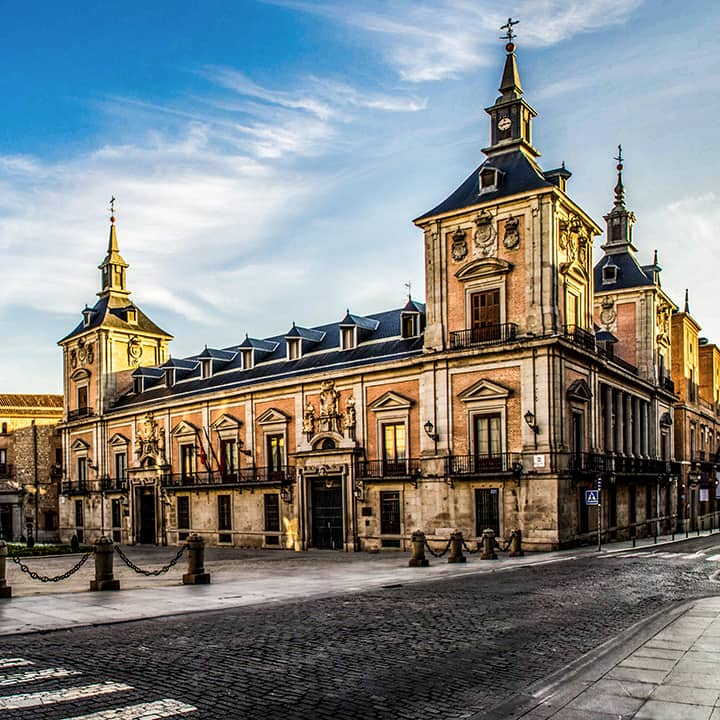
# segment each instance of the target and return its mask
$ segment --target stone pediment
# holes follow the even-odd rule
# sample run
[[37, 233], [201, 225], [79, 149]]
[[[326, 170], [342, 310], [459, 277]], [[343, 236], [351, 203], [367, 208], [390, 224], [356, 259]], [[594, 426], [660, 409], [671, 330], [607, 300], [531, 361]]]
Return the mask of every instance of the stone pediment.
[[474, 384], [457, 396], [464, 402], [494, 400], [505, 400], [512, 394], [512, 390], [501, 385], [493, 382], [486, 379], [482, 379]]
[[408, 410], [414, 403], [414, 401], [399, 394], [392, 391], [388, 391], [382, 395], [369, 405], [368, 409], [374, 412], [389, 410]]
[[71, 450], [77, 452], [85, 451], [89, 450], [90, 446], [85, 440], [78, 438], [73, 442], [71, 446]]
[[129, 443], [129, 439], [120, 433], [116, 433], [110, 438], [109, 443], [111, 446], [128, 445]]
[[74, 371], [70, 376], [71, 380], [75, 381], [75, 382], [86, 379], [90, 377], [90, 373], [86, 368], [81, 368]]
[[190, 435], [194, 435], [198, 433], [199, 429], [194, 425], [184, 420], [182, 420], [172, 429], [171, 433], [173, 436]]
[[290, 419], [288, 415], [275, 408], [270, 408], [265, 411], [257, 418], [256, 422], [261, 425], [284, 423], [288, 423]]
[[490, 277], [508, 273], [513, 269], [513, 265], [507, 261], [499, 258], [489, 257], [474, 260], [466, 264], [457, 271], [454, 275], [461, 281], [480, 278]]
[[566, 395], [568, 399], [576, 400], [586, 402], [592, 398], [592, 393], [586, 381], [582, 379], [578, 379], [571, 384], [566, 391]]
[[211, 428], [219, 431], [224, 430], [237, 430], [242, 425], [242, 421], [229, 414], [224, 414], [219, 417], [211, 424]]

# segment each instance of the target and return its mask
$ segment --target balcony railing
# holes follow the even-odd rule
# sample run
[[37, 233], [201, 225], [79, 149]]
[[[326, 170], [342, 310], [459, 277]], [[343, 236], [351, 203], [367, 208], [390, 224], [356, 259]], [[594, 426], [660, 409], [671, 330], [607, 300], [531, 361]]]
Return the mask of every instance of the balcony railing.
[[502, 344], [516, 339], [518, 326], [514, 323], [504, 323], [502, 324], [490, 325], [457, 331], [450, 333], [450, 349], [461, 349], [481, 346]]
[[565, 325], [563, 332], [565, 338], [574, 344], [592, 352], [596, 351], [596, 344], [594, 334], [587, 330], [576, 325]]
[[161, 480], [162, 485], [168, 487], [191, 487], [203, 485], [286, 485], [294, 482], [296, 477], [296, 471], [294, 466], [285, 466], [280, 468], [264, 467], [249, 467], [231, 471], [206, 471], [190, 473], [173, 473], [165, 475]]
[[13, 464], [1, 463], [0, 466], [0, 478], [8, 479], [13, 477]]
[[450, 476], [469, 475], [490, 475], [505, 472], [509, 472], [513, 471], [513, 456], [509, 453], [500, 453], [488, 455], [453, 455], [448, 460], [448, 472]]
[[76, 481], [64, 481], [61, 485], [61, 493], [66, 495], [77, 494], [86, 494], [89, 489], [89, 483], [85, 480], [80, 480]]
[[661, 385], [662, 389], [675, 394], [675, 387], [674, 382], [671, 378], [666, 376], [661, 379]]
[[650, 458], [632, 457], [599, 453], [571, 453], [569, 466], [572, 472], [598, 475], [605, 473], [613, 473], [619, 475], [650, 475], [679, 474], [681, 465], [677, 462], [664, 460], [659, 458]]
[[382, 479], [387, 478], [408, 478], [419, 477], [421, 470], [421, 462], [419, 458], [407, 458], [409, 459], [387, 460], [375, 460], [359, 461], [357, 465], [357, 473], [360, 478]]
[[128, 479], [125, 477], [112, 478], [114, 477], [104, 477], [100, 479], [100, 488], [103, 492], [114, 491], [125, 491], [128, 487]]
[[83, 407], [73, 410], [68, 410], [68, 421], [74, 420], [87, 417], [94, 415], [94, 410], [90, 407]]

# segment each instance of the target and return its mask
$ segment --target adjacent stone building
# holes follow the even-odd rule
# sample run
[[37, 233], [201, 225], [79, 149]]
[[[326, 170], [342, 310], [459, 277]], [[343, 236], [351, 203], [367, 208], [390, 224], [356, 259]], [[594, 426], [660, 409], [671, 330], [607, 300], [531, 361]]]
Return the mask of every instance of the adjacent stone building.
[[[103, 532], [124, 543], [179, 543], [192, 531], [219, 545], [358, 550], [407, 549], [414, 529], [444, 538], [456, 527], [473, 543], [487, 527], [503, 537], [520, 527], [526, 548], [544, 550], [588, 541], [597, 527], [597, 509], [585, 503], [586, 491], [602, 486], [602, 524], [613, 533], [647, 532], [685, 512], [678, 444], [674, 435], [676, 357], [674, 304], [661, 288], [659, 265], [640, 266], [632, 241], [633, 214], [626, 208], [621, 161], [600, 262], [593, 268], [593, 245], [602, 230], [572, 199], [566, 188], [571, 175], [565, 165], [543, 172], [531, 133], [536, 113], [523, 97], [513, 43], [508, 43], [499, 97], [488, 109], [491, 138], [482, 163], [445, 200], [413, 221], [422, 233], [425, 258], [425, 304], [408, 297], [405, 307], [364, 315], [352, 309], [319, 327], [289, 326], [285, 333], [263, 338], [248, 335], [223, 348], [207, 348], [183, 360], [169, 357], [170, 335], [153, 324], [129, 297], [126, 263], [119, 254], [114, 216], [96, 305], [84, 308], [80, 324], [62, 340], [65, 408], [61, 533], [91, 540]], [[720, 353], [704, 354], [698, 370], [712, 366], [712, 396], [719, 401]]]
[[62, 453], [61, 436], [56, 427], [63, 418], [63, 395], [0, 394], [0, 537], [9, 540], [16, 540], [23, 536], [42, 541], [58, 540], [59, 515], [58, 500], [59, 479], [62, 472]]

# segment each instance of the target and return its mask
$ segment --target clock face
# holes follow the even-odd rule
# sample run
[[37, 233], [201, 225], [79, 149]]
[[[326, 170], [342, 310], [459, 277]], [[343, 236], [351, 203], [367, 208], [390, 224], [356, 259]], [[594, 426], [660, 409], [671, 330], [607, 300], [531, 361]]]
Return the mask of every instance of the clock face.
[[509, 117], [504, 117], [500, 119], [498, 123], [498, 127], [501, 131], [505, 131], [509, 129], [511, 125], [511, 121]]

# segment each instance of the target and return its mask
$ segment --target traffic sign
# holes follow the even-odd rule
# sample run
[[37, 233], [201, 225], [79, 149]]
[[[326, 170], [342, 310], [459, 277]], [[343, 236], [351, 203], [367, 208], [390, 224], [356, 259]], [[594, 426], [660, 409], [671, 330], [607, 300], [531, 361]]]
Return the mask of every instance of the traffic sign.
[[586, 505], [598, 505], [599, 502], [598, 497], [598, 490], [585, 490], [585, 499]]

